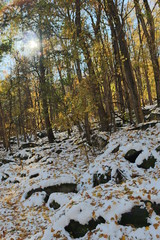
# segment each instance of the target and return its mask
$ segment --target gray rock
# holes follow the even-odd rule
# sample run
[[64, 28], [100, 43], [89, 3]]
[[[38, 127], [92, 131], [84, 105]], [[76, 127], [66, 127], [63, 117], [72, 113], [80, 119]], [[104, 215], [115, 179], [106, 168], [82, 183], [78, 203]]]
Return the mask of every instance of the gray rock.
[[70, 221], [69, 225], [65, 227], [65, 229], [71, 236], [71, 237], [75, 238], [79, 238], [82, 237], [88, 232], [96, 228], [98, 224], [105, 223], [105, 221], [103, 217], [99, 216], [97, 220], [92, 219], [87, 223], [89, 224], [85, 224], [83, 225], [79, 223], [80, 222], [74, 220], [70, 220]]
[[156, 160], [154, 157], [155, 156], [150, 155], [148, 159], [146, 159], [148, 160], [144, 159], [142, 164], [137, 166], [140, 168], [149, 169], [150, 167], [154, 168]]
[[26, 199], [28, 199], [32, 194], [36, 192], [40, 192], [44, 191], [46, 192], [46, 196], [44, 200], [46, 203], [48, 200], [50, 195], [55, 192], [60, 192], [67, 193], [72, 192], [76, 193], [77, 192], [76, 188], [77, 190], [77, 184], [71, 183], [65, 183], [63, 184], [50, 186], [42, 188], [41, 187], [34, 189], [30, 190], [26, 195]]
[[133, 163], [135, 163], [136, 159], [142, 151], [143, 150], [137, 151], [135, 149], [131, 149], [125, 154], [124, 158], [130, 162]]
[[27, 142], [29, 143], [23, 143], [20, 147], [19, 149], [22, 149], [20, 150], [28, 148], [33, 148], [39, 145], [35, 144], [37, 143], [31, 142]]
[[105, 174], [99, 173], [98, 172], [93, 175], [93, 187], [97, 186], [101, 184], [104, 184], [111, 180], [111, 169], [109, 169], [109, 170], [104, 173]]
[[95, 134], [91, 136], [91, 142], [92, 146], [96, 147], [100, 149], [102, 149], [109, 143], [108, 140], [109, 139], [106, 139], [99, 135]]
[[50, 208], [53, 208], [55, 210], [59, 208], [60, 208], [60, 204], [58, 203], [54, 200], [49, 204]]
[[141, 206], [134, 206], [131, 211], [132, 212], [129, 212], [122, 214], [122, 216], [120, 220], [121, 221], [118, 221], [119, 224], [125, 226], [131, 226], [136, 228], [140, 228], [145, 227], [150, 225], [151, 224], [147, 222], [147, 218], [149, 217], [149, 214], [147, 210], [145, 209], [147, 208], [141, 208]]

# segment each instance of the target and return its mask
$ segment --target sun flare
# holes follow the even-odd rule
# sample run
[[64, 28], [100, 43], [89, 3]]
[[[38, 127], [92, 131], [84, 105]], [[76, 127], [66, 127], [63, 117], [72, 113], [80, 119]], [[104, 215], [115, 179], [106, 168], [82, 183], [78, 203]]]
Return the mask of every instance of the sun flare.
[[28, 46], [32, 49], [34, 49], [38, 48], [38, 44], [37, 41], [33, 40], [30, 40], [28, 45], [30, 45]]

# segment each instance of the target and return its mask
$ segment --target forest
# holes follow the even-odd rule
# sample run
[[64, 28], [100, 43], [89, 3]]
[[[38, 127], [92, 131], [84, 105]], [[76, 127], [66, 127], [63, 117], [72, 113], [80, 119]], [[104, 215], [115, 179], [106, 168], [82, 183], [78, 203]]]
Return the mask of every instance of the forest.
[[124, 123], [140, 123], [144, 121], [142, 109], [147, 104], [153, 105], [154, 100], [160, 107], [160, 73], [159, 60], [160, 32], [159, 19], [160, 21], [159, 1], [148, 2], [148, 0], [142, 1], [103, 1], [99, 0], [87, 1], [51, 1], [31, 1], [19, 0], [9, 3], [1, 2], [1, 14], [0, 18], [1, 34], [0, 54], [2, 64], [6, 54], [14, 64], [10, 71], [3, 68], [4, 77], [0, 82], [0, 118], [1, 122], [0, 131], [4, 146], [9, 149], [9, 137], [23, 135], [25, 142], [28, 135], [36, 135], [36, 131], [46, 129], [49, 141], [54, 142], [54, 135], [52, 129], [67, 130], [69, 135], [73, 125], [77, 125], [81, 131], [85, 133], [89, 145], [92, 122], [97, 121], [102, 131], [116, 131], [115, 117], [119, 117]]
[[160, 0], [0, 0], [0, 7], [0, 240], [53, 240], [57, 239], [66, 240], [76, 239], [91, 240], [105, 239], [114, 240], [151, 240], [160, 239], [160, 59]]

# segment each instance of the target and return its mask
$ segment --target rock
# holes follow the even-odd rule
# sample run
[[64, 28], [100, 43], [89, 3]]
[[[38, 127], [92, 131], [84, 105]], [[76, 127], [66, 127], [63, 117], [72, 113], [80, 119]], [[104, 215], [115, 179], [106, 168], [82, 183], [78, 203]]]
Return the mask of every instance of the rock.
[[137, 151], [134, 149], [132, 149], [130, 150], [125, 154], [124, 158], [130, 162], [133, 163], [135, 163], [136, 159], [142, 151], [143, 150]]
[[150, 121], [155, 120], [160, 120], [160, 112], [151, 112], [150, 117], [149, 115], [149, 119]]
[[36, 173], [34, 174], [29, 177], [30, 179], [35, 178], [39, 176], [39, 173]]
[[36, 163], [40, 161], [42, 158], [43, 157], [39, 154], [38, 153], [35, 157], [34, 163], [35, 162]]
[[127, 178], [126, 177], [121, 170], [117, 169], [115, 175], [112, 177], [114, 178], [116, 183], [119, 184], [120, 184], [126, 181]]
[[73, 183], [65, 183], [63, 184], [50, 186], [42, 188], [41, 187], [34, 189], [31, 190], [27, 193], [25, 198], [28, 199], [32, 194], [36, 192], [40, 192], [44, 191], [46, 192], [46, 196], [44, 200], [46, 202], [48, 201], [50, 194], [54, 193], [55, 192], [60, 192], [67, 193], [72, 192], [76, 193], [77, 192], [76, 187], [77, 189], [77, 185]]
[[117, 146], [117, 147], [113, 149], [111, 153], [115, 153], [119, 151], [120, 145]]
[[137, 126], [133, 128], [130, 128], [129, 131], [132, 130], [145, 130], [149, 128], [149, 127], [153, 127], [159, 122], [155, 121], [153, 122], [149, 122], [140, 124]]
[[33, 148], [39, 145], [35, 144], [37, 143], [31, 142], [27, 142], [29, 143], [23, 143], [20, 147], [19, 149], [22, 149], [20, 150], [28, 148]]
[[149, 169], [150, 167], [154, 168], [156, 160], [154, 157], [155, 156], [150, 155], [152, 156], [148, 156], [150, 157], [146, 160], [147, 159], [144, 159], [142, 164], [137, 166], [140, 168]]
[[13, 157], [16, 159], [19, 158], [21, 160], [27, 160], [27, 159], [32, 157], [33, 156], [33, 152], [32, 152], [28, 149], [24, 150], [22, 150], [16, 153], [16, 155], [15, 153]]
[[10, 137], [10, 141], [9, 141], [11, 145], [16, 144], [17, 144], [17, 138], [15, 137]]
[[49, 204], [50, 208], [53, 208], [55, 210], [59, 208], [60, 208], [61, 205], [54, 200]]
[[116, 127], [120, 128], [121, 126], [122, 128], [123, 124], [122, 120], [116, 120], [116, 124], [115, 122], [116, 126]]
[[109, 169], [106, 173], [102, 174], [103, 173], [95, 173], [93, 176], [93, 187], [97, 186], [101, 184], [104, 184], [111, 180], [111, 169]]
[[21, 176], [22, 177], [26, 177], [26, 173], [21, 173], [20, 177]]
[[151, 224], [147, 222], [147, 218], [149, 217], [149, 214], [147, 210], [145, 209], [147, 208], [141, 208], [141, 206], [134, 206], [131, 211], [132, 212], [129, 212], [122, 214], [122, 216], [120, 220], [121, 221], [118, 221], [119, 224], [125, 226], [131, 226], [136, 228], [140, 228], [145, 227], [150, 225]]
[[9, 183], [14, 183], [15, 184], [20, 182], [16, 179], [14, 180], [10, 180]]
[[83, 225], [78, 222], [79, 221], [70, 220], [70, 221], [69, 225], [65, 227], [65, 229], [71, 236], [72, 237], [74, 238], [78, 238], [82, 237], [88, 232], [96, 228], [98, 224], [105, 223], [105, 222], [104, 218], [100, 216], [101, 217], [97, 217], [99, 218], [95, 220], [93, 219], [91, 219], [88, 223], [88, 224]]
[[55, 152], [58, 154], [59, 154], [63, 151], [60, 149]]
[[158, 146], [155, 150], [158, 152], [160, 152], [160, 146]]
[[1, 181], [4, 181], [8, 179], [9, 175], [5, 173], [4, 174], [1, 179]]
[[45, 131], [40, 131], [42, 132], [37, 132], [37, 137], [42, 138], [47, 137], [47, 132]]
[[142, 111], [144, 115], [149, 115], [151, 113], [152, 109], [151, 108], [147, 108], [146, 110], [146, 108], [142, 108]]
[[102, 149], [108, 144], [108, 139], [107, 138], [100, 135], [95, 134], [91, 136], [91, 142], [92, 146]]
[[14, 163], [14, 161], [6, 159], [0, 159], [0, 163], [1, 165], [10, 163]]
[[151, 205], [153, 209], [157, 215], [160, 215], [160, 204], [156, 204], [155, 202], [153, 203], [151, 204], [153, 205]]

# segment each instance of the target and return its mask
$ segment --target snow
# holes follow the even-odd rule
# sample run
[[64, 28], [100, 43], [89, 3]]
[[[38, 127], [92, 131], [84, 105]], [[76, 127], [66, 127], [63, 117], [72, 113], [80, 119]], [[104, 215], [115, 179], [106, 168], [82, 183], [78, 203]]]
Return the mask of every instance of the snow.
[[[123, 226], [118, 223], [121, 218], [122, 214], [130, 211], [135, 206], [145, 207], [145, 201], [160, 204], [160, 153], [155, 150], [159, 145], [160, 133], [160, 122], [153, 127], [149, 127], [146, 131], [138, 130], [131, 130], [127, 127], [113, 134], [109, 137], [101, 131], [100, 136], [110, 141], [101, 153], [88, 151], [89, 165], [87, 162], [86, 156], [78, 144], [81, 141], [75, 128], [72, 134], [72, 138], [66, 139], [68, 133], [56, 133], [56, 137], [57, 143], [48, 144], [46, 138], [39, 140], [37, 148], [19, 150], [15, 148], [13, 154], [5, 153], [1, 149], [0, 154], [0, 158], [11, 159], [14, 163], [3, 164], [0, 168], [0, 239], [38, 239], [48, 240], [59, 239], [72, 239], [70, 235], [65, 229], [72, 219], [83, 225], [86, 224], [92, 219], [96, 219], [100, 216], [105, 219], [105, 223], [99, 224], [91, 233], [90, 238], [88, 237], [88, 233], [79, 239], [109, 239], [115, 240], [120, 239], [125, 236], [125, 239], [145, 239], [149, 240], [158, 238], [160, 234], [160, 217], [153, 210], [147, 221], [151, 224], [149, 227], [135, 228], [132, 226]], [[60, 185], [66, 183], [70, 183], [77, 184], [77, 189], [78, 193], [65, 193], [55, 192], [50, 195], [47, 203], [45, 203], [46, 191], [34, 193], [26, 200], [27, 193], [34, 189]], [[109, 171], [111, 169], [111, 180], [106, 183], [93, 187], [93, 175], [96, 173], [103, 174]], [[156, 160], [155, 167], [147, 170], [137, 167], [146, 159], [152, 155]], [[125, 154], [131, 149], [134, 149], [138, 151], [142, 150], [134, 163], [131, 163], [124, 158]], [[118, 184], [116, 183], [115, 176], [117, 169], [122, 172], [126, 180]], [[55, 209], [49, 207], [53, 200], [59, 204], [61, 208]], [[22, 160], [22, 165], [18, 159], [23, 156], [27, 156], [27, 160]], [[2, 182], [2, 178], [6, 173], [10, 176]], [[112, 151], [119, 145], [119, 150], [113, 154]], [[55, 153], [59, 149], [63, 151], [59, 154]], [[37, 177], [29, 178], [35, 174], [39, 174]], [[14, 183], [15, 179], [20, 182]]]
[[24, 207], [25, 207], [40, 206], [44, 204], [44, 199], [46, 195], [46, 192], [42, 191], [44, 192], [41, 192], [33, 193], [32, 196], [23, 203]]

